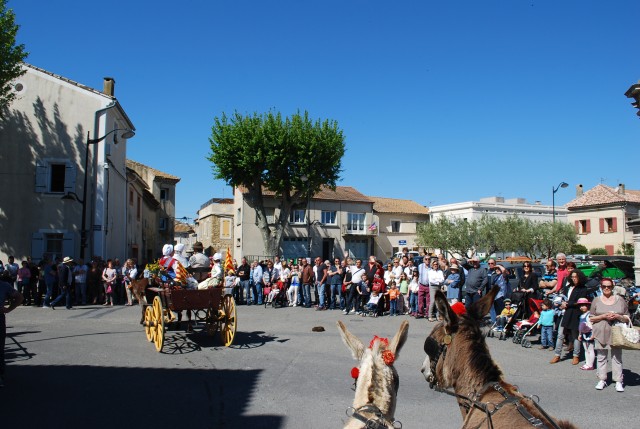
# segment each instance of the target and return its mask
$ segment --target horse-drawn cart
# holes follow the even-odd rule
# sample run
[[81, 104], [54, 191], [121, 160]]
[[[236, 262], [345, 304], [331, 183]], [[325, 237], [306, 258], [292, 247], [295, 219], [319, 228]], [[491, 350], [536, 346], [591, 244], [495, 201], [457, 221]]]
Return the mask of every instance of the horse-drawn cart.
[[233, 342], [236, 330], [236, 307], [234, 299], [230, 293], [226, 293], [225, 288], [215, 287], [200, 290], [165, 287], [150, 287], [146, 289], [157, 294], [153, 299], [152, 304], [147, 306], [144, 312], [143, 324], [147, 339], [155, 344], [156, 349], [159, 353], [163, 347], [167, 324], [174, 322], [176, 318], [172, 312], [179, 313], [186, 310], [189, 316], [188, 328], [191, 328], [191, 312], [193, 312], [195, 321], [204, 323], [204, 329], [211, 337], [218, 331], [223, 344], [229, 347]]

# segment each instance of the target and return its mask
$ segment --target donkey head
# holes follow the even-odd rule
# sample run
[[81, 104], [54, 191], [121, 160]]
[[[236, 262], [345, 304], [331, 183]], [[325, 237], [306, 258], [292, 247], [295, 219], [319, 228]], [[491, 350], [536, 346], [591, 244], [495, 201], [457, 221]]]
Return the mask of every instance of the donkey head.
[[498, 381], [502, 375], [500, 370], [490, 357], [483, 333], [480, 328], [480, 323], [484, 316], [488, 313], [499, 290], [497, 285], [484, 297], [470, 307], [465, 314], [461, 315], [456, 314], [448, 303], [444, 294], [438, 291], [435, 296], [435, 302], [439, 313], [444, 320], [435, 326], [425, 341], [424, 350], [427, 355], [425, 359], [421, 371], [432, 388], [435, 383], [441, 388], [454, 387], [458, 384], [468, 386], [478, 383], [484, 384], [487, 380]]
[[[374, 337], [367, 348], [362, 341], [348, 331], [346, 326], [338, 320], [337, 324], [343, 341], [350, 350], [354, 359], [359, 361], [359, 367], [351, 371], [357, 376], [355, 396], [353, 406], [356, 411], [370, 418], [375, 414], [372, 410], [378, 409], [389, 426], [393, 420], [395, 410], [397, 393], [399, 386], [398, 374], [393, 364], [406, 340], [409, 326], [407, 321], [402, 322], [397, 333], [390, 341], [385, 338]], [[353, 417], [346, 427], [354, 426], [362, 427], [362, 423], [356, 422]]]

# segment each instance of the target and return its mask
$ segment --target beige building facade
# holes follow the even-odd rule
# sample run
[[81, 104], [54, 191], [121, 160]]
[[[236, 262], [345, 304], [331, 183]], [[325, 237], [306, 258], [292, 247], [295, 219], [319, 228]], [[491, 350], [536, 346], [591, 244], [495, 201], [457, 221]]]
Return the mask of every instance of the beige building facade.
[[633, 246], [633, 233], [627, 224], [638, 217], [640, 209], [640, 191], [634, 190], [626, 190], [623, 183], [614, 188], [600, 184], [584, 193], [582, 185], [576, 186], [576, 198], [567, 204], [568, 214], [568, 221], [575, 226], [578, 237], [578, 242], [590, 250], [596, 248], [604, 248], [609, 255], [621, 254], [626, 246]]
[[[325, 259], [349, 256], [357, 258], [366, 258], [373, 250], [373, 241], [378, 234], [377, 225], [374, 220], [373, 201], [352, 187], [339, 186], [334, 190], [324, 188], [310, 198], [308, 202], [293, 208], [288, 222], [285, 226], [280, 252], [281, 257], [294, 259], [319, 256]], [[234, 190], [234, 245], [232, 251], [236, 260], [245, 255], [249, 260], [271, 258], [276, 255], [266, 255], [263, 239], [257, 226], [255, 211], [240, 188]], [[279, 205], [272, 192], [263, 192], [268, 221], [273, 224], [279, 215]]]
[[233, 255], [234, 241], [234, 200], [229, 198], [213, 198], [200, 207], [195, 224], [195, 232], [197, 240], [203, 244], [205, 255], [212, 256], [216, 252], [226, 255], [227, 249], [231, 250]]
[[[127, 174], [125, 165], [127, 142], [126, 136], [131, 137], [136, 129], [114, 95], [115, 80], [105, 77], [103, 91], [99, 91], [37, 67], [25, 64], [26, 73], [12, 83], [17, 97], [0, 119], [0, 175], [3, 185], [3, 197], [0, 201], [0, 259], [5, 260], [10, 254], [21, 260], [29, 256], [39, 262], [43, 257], [52, 258], [68, 256], [77, 258], [83, 253], [88, 260], [91, 256], [105, 257], [126, 255], [126, 238]], [[85, 227], [85, 241], [82, 229], [83, 223]]]
[[380, 259], [385, 256], [383, 260], [392, 256], [406, 247], [410, 250], [420, 251], [425, 250], [417, 244], [417, 224], [429, 221], [429, 210], [425, 207], [411, 200], [393, 199], [389, 198], [368, 196], [374, 202], [373, 209], [375, 218], [379, 228], [379, 233], [375, 241], [376, 247], [374, 253]]

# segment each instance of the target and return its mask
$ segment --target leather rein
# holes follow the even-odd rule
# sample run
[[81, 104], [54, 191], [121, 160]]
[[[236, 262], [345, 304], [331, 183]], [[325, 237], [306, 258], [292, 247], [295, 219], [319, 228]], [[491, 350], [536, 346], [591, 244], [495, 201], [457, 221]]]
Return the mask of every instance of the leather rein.
[[[512, 395], [506, 391], [500, 383], [496, 381], [486, 383], [479, 391], [474, 391], [468, 396], [457, 393], [453, 390], [442, 387], [436, 377], [436, 370], [437, 364], [441, 357], [446, 357], [447, 348], [451, 343], [453, 339], [453, 334], [448, 334], [444, 336], [442, 343], [438, 345], [434, 339], [430, 338], [432, 342], [437, 344], [431, 344], [433, 351], [433, 346], [439, 346], [434, 359], [429, 358], [431, 362], [430, 369], [430, 374], [428, 378], [429, 387], [434, 390], [456, 398], [460, 407], [465, 409], [467, 417], [473, 408], [477, 409], [483, 412], [487, 416], [474, 429], [479, 429], [486, 420], [488, 429], [493, 429], [492, 416], [504, 407], [508, 405], [514, 405], [518, 411], [533, 427], [541, 429], [549, 429], [549, 427], [540, 419], [532, 415], [521, 402], [525, 399], [530, 400], [538, 411], [549, 421], [552, 429], [560, 429], [552, 417], [547, 414], [539, 405], [537, 396], [520, 397]], [[485, 393], [491, 389], [495, 390], [502, 395], [504, 399], [498, 404], [491, 402], [483, 402], [479, 400]]]
[[[377, 406], [371, 404], [367, 404], [357, 409], [353, 407], [348, 407], [346, 410], [346, 415], [356, 419], [364, 423], [364, 428], [369, 429], [387, 429], [390, 427], [397, 429], [402, 429], [402, 423], [398, 420], [388, 421]], [[368, 413], [372, 413], [375, 417], [367, 417], [362, 414], [363, 412]]]

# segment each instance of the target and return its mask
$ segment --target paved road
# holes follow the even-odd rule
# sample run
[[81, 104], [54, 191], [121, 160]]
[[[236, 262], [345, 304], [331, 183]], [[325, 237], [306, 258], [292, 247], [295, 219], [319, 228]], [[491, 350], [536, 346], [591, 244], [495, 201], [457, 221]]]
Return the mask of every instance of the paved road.
[[[353, 399], [350, 370], [355, 364], [339, 336], [335, 323], [337, 319], [343, 320], [351, 331], [367, 342], [374, 335], [392, 337], [404, 317], [364, 318], [344, 315], [338, 311], [319, 312], [300, 308], [239, 307], [237, 340], [231, 348], [221, 347], [219, 340], [200, 333], [168, 332], [165, 352], [159, 353], [148, 343], [138, 321], [138, 307], [116, 307], [88, 306], [70, 310], [21, 307], [8, 316], [9, 334], [7, 341], [8, 366], [7, 387], [0, 390], [2, 427], [65, 428], [85, 427], [101, 428], [128, 427], [181, 428], [340, 428], [346, 420], [344, 412]], [[581, 427], [633, 426], [640, 401], [640, 353], [624, 352], [626, 392], [618, 394], [611, 386], [601, 392], [594, 389], [596, 381], [594, 372], [581, 371], [566, 361], [556, 365], [548, 365], [552, 352], [523, 348], [512, 343], [488, 339], [494, 357], [501, 365], [508, 381], [519, 386], [524, 393], [539, 395], [544, 409], [556, 417], [569, 418]], [[409, 338], [396, 363], [401, 382], [396, 416], [406, 428], [458, 428], [463, 420], [452, 398], [429, 390], [419, 370], [424, 356], [421, 346], [432, 323], [410, 319]], [[314, 326], [325, 326], [326, 332], [311, 332]]]

